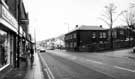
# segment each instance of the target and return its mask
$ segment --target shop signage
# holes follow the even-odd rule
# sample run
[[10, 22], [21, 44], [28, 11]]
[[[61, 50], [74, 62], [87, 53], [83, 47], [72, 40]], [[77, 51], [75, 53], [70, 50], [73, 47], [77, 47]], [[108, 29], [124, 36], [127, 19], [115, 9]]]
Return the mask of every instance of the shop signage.
[[4, 19], [16, 29], [18, 28], [18, 25], [16, 20], [8, 10], [9, 9], [7, 9], [3, 6], [0, 4], [0, 7], [1, 11], [0, 9], [2, 16], [0, 16]]

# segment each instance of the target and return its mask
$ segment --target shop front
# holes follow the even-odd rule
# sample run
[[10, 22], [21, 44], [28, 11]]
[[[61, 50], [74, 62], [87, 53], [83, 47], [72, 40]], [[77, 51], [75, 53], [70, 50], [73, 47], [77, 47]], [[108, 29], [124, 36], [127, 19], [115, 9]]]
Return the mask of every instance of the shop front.
[[9, 59], [10, 56], [10, 53], [8, 53], [9, 51], [9, 43], [8, 45], [9, 41], [8, 40], [9, 36], [7, 32], [0, 29], [0, 68], [5, 67], [3, 66], [8, 65], [10, 60], [9, 61], [10, 57]]
[[15, 56], [16, 50], [16, 42], [17, 30], [18, 24], [17, 26], [17, 21], [15, 19], [6, 7], [4, 7], [1, 3], [0, 6], [0, 74], [1, 72], [2, 71], [11, 65], [13, 66], [14, 64], [15, 58], [14, 54]]

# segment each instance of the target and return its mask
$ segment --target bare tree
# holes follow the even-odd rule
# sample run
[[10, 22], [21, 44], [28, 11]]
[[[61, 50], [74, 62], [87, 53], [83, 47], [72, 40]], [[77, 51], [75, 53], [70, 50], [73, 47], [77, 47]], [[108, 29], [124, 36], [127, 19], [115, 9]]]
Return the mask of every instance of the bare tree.
[[127, 10], [122, 11], [123, 16], [123, 20], [127, 25], [130, 29], [135, 29], [134, 25], [135, 23], [135, 4], [131, 3], [129, 9]]
[[135, 4], [134, 3], [130, 3], [130, 6], [128, 10], [125, 10], [121, 12], [123, 16], [123, 19], [122, 20], [127, 24], [128, 28], [128, 32], [129, 44], [131, 47], [131, 36], [133, 36], [132, 33], [134, 29], [135, 31]]
[[[105, 6], [105, 11], [103, 15], [102, 16], [104, 17], [101, 18], [99, 18], [103, 21], [109, 26], [110, 30], [110, 39], [111, 47], [113, 50], [113, 42], [112, 33], [112, 29], [114, 22], [114, 20], [115, 22], [117, 18], [114, 18], [115, 12], [116, 14], [116, 9], [117, 9], [116, 5], [112, 3], [110, 3], [110, 4]], [[117, 15], [117, 17], [118, 17], [118, 16]]]

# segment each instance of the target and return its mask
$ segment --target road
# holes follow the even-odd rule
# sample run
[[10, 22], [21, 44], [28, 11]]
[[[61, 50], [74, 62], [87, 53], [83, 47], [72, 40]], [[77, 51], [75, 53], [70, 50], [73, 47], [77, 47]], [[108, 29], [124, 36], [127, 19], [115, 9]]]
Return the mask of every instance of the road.
[[55, 51], [49, 51], [45, 53], [41, 53], [39, 54], [43, 63], [47, 63], [48, 66], [51, 73], [52, 78], [55, 79], [134, 79], [135, 77], [135, 64], [134, 60], [128, 59], [129, 58], [116, 57], [106, 56], [101, 54], [93, 53], [77, 53], [73, 52], [57, 51], [53, 50]]

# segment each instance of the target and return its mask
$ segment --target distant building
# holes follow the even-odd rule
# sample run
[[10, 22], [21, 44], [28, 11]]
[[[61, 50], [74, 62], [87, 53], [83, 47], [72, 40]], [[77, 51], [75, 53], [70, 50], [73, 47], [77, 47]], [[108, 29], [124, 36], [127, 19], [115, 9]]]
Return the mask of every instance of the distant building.
[[89, 49], [88, 46], [92, 45], [90, 44], [99, 43], [104, 43], [102, 42], [107, 41], [108, 33], [108, 31], [100, 26], [89, 26], [83, 25], [81, 26], [77, 26], [75, 29], [70, 32], [66, 34], [65, 35], [65, 46], [67, 50], [80, 51], [92, 51], [92, 49]]

